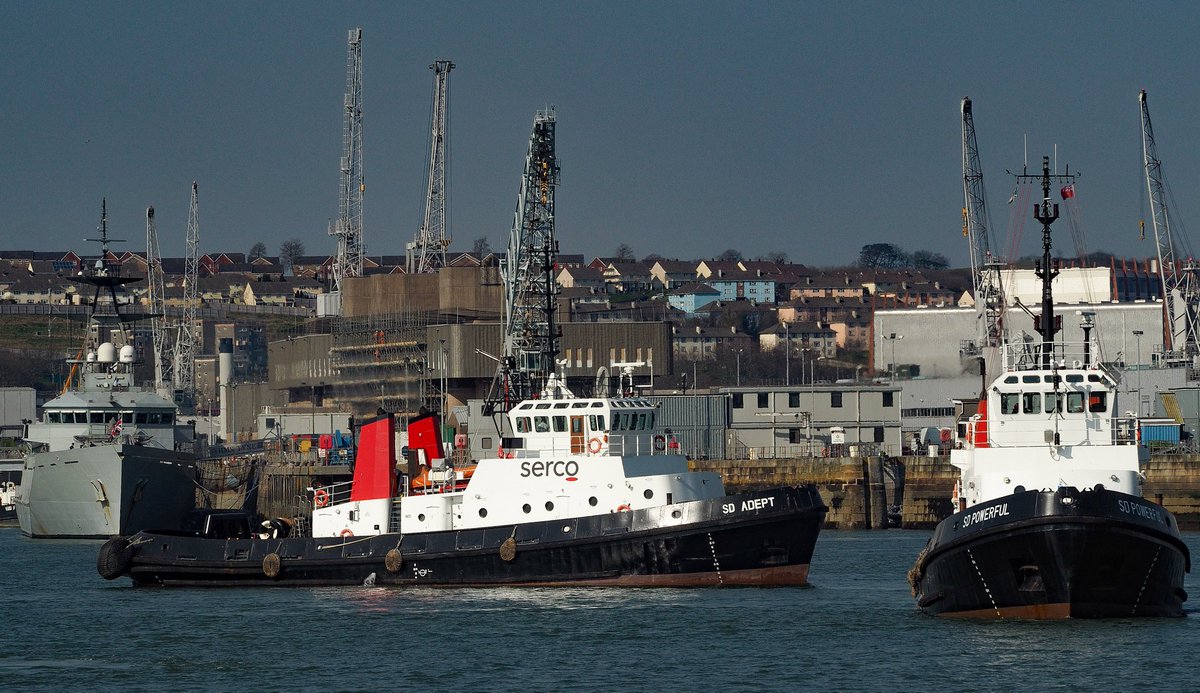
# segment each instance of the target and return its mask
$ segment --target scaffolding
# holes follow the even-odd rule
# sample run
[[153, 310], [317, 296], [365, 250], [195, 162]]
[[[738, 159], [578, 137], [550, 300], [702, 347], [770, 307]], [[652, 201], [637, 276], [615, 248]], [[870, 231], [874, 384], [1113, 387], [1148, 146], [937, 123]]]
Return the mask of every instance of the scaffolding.
[[380, 408], [404, 418], [415, 416], [423, 406], [430, 411], [439, 410], [442, 393], [438, 379], [430, 377], [429, 346], [426, 342], [427, 326], [444, 323], [444, 316], [434, 312], [406, 312], [371, 315], [364, 317], [334, 319], [332, 327], [331, 367], [337, 373], [333, 396], [356, 415], [373, 415]]

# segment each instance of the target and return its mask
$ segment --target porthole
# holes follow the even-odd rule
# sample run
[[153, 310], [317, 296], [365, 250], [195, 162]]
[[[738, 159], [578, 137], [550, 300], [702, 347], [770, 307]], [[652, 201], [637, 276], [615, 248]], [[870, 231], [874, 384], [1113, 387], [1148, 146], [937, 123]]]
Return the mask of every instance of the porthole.
[[423, 522], [425, 521], [426, 517], [423, 513], [422, 513], [417, 516], [418, 521]]
[[531, 511], [531, 506], [528, 504], [523, 504], [522, 509], [525, 514], [529, 514]]
[[545, 503], [545, 507], [547, 511], [551, 511], [554, 509], [554, 505], [552, 501], [548, 501]]
[[487, 516], [488, 512], [486, 508], [480, 508], [478, 512], [478, 513], [481, 518], [485, 518]]
[[595, 507], [598, 503], [598, 499], [594, 496], [589, 498], [589, 505]]
[[680, 510], [677, 509], [672, 511], [672, 517], [676, 519], [680, 518], [682, 514]]
[[654, 495], [652, 490], [648, 489], [646, 489], [643, 494], [646, 499], [651, 499]]

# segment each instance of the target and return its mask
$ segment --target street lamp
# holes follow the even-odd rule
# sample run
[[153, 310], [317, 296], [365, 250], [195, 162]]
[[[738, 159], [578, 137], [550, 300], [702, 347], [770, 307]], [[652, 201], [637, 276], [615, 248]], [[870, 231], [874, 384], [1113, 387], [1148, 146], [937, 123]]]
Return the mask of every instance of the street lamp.
[[893, 332], [886, 335], [884, 335], [884, 339], [890, 341], [891, 345], [891, 361], [889, 365], [889, 384], [894, 384], [896, 367], [895, 358], [895, 344], [898, 339], [903, 339], [903, 335], [898, 334]]
[[790, 385], [790, 324], [785, 322], [785, 386]]
[[1134, 330], [1132, 333], [1136, 339], [1137, 356], [1136, 360], [1138, 372], [1137, 388], [1138, 394], [1138, 415], [1139, 417], [1143, 414], [1142, 399], [1142, 367], [1140, 357], [1140, 344], [1141, 336], [1145, 333], [1141, 330]]

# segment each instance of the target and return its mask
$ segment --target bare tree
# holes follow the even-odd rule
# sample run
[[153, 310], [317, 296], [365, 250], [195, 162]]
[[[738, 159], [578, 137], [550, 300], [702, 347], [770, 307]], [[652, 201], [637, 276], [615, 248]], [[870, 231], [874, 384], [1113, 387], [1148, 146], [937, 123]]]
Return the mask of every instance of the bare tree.
[[472, 253], [481, 258], [491, 253], [492, 251], [489, 240], [485, 237], [479, 237], [473, 242]]
[[719, 261], [725, 261], [736, 262], [742, 260], [743, 256], [741, 252], [735, 249], [727, 249], [715, 258]]
[[773, 263], [780, 264], [788, 264], [788, 254], [783, 251], [774, 251], [766, 254], [766, 260]]
[[305, 254], [305, 245], [299, 238], [292, 238], [283, 242], [280, 247], [280, 261], [285, 270], [291, 270], [295, 260]]
[[265, 257], [267, 252], [267, 246], [262, 242], [258, 240], [251, 248], [246, 259], [253, 261], [252, 260]]
[[633, 250], [630, 246], [622, 242], [617, 248], [615, 254], [617, 259], [621, 261], [633, 261], [635, 258]]

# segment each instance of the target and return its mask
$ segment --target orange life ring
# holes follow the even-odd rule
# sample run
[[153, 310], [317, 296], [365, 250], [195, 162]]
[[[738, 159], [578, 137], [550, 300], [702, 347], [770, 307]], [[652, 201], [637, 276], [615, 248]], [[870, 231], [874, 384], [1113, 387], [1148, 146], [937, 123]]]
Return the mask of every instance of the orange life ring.
[[590, 452], [594, 454], [600, 452], [603, 446], [603, 444], [598, 437], [594, 437], [589, 440], [588, 448]]
[[661, 451], [665, 450], [666, 444], [666, 438], [662, 435], [655, 435], [653, 439], [653, 445], [655, 451]]
[[353, 536], [353, 532], [348, 528], [346, 528], [341, 531], [340, 536], [344, 537], [348, 537]]
[[314, 493], [314, 505], [319, 508], [324, 507], [329, 504], [329, 494], [323, 489], [317, 489]]
[[617, 512], [629, 512], [632, 510], [630, 505], [628, 503], [619, 505], [616, 509]]

